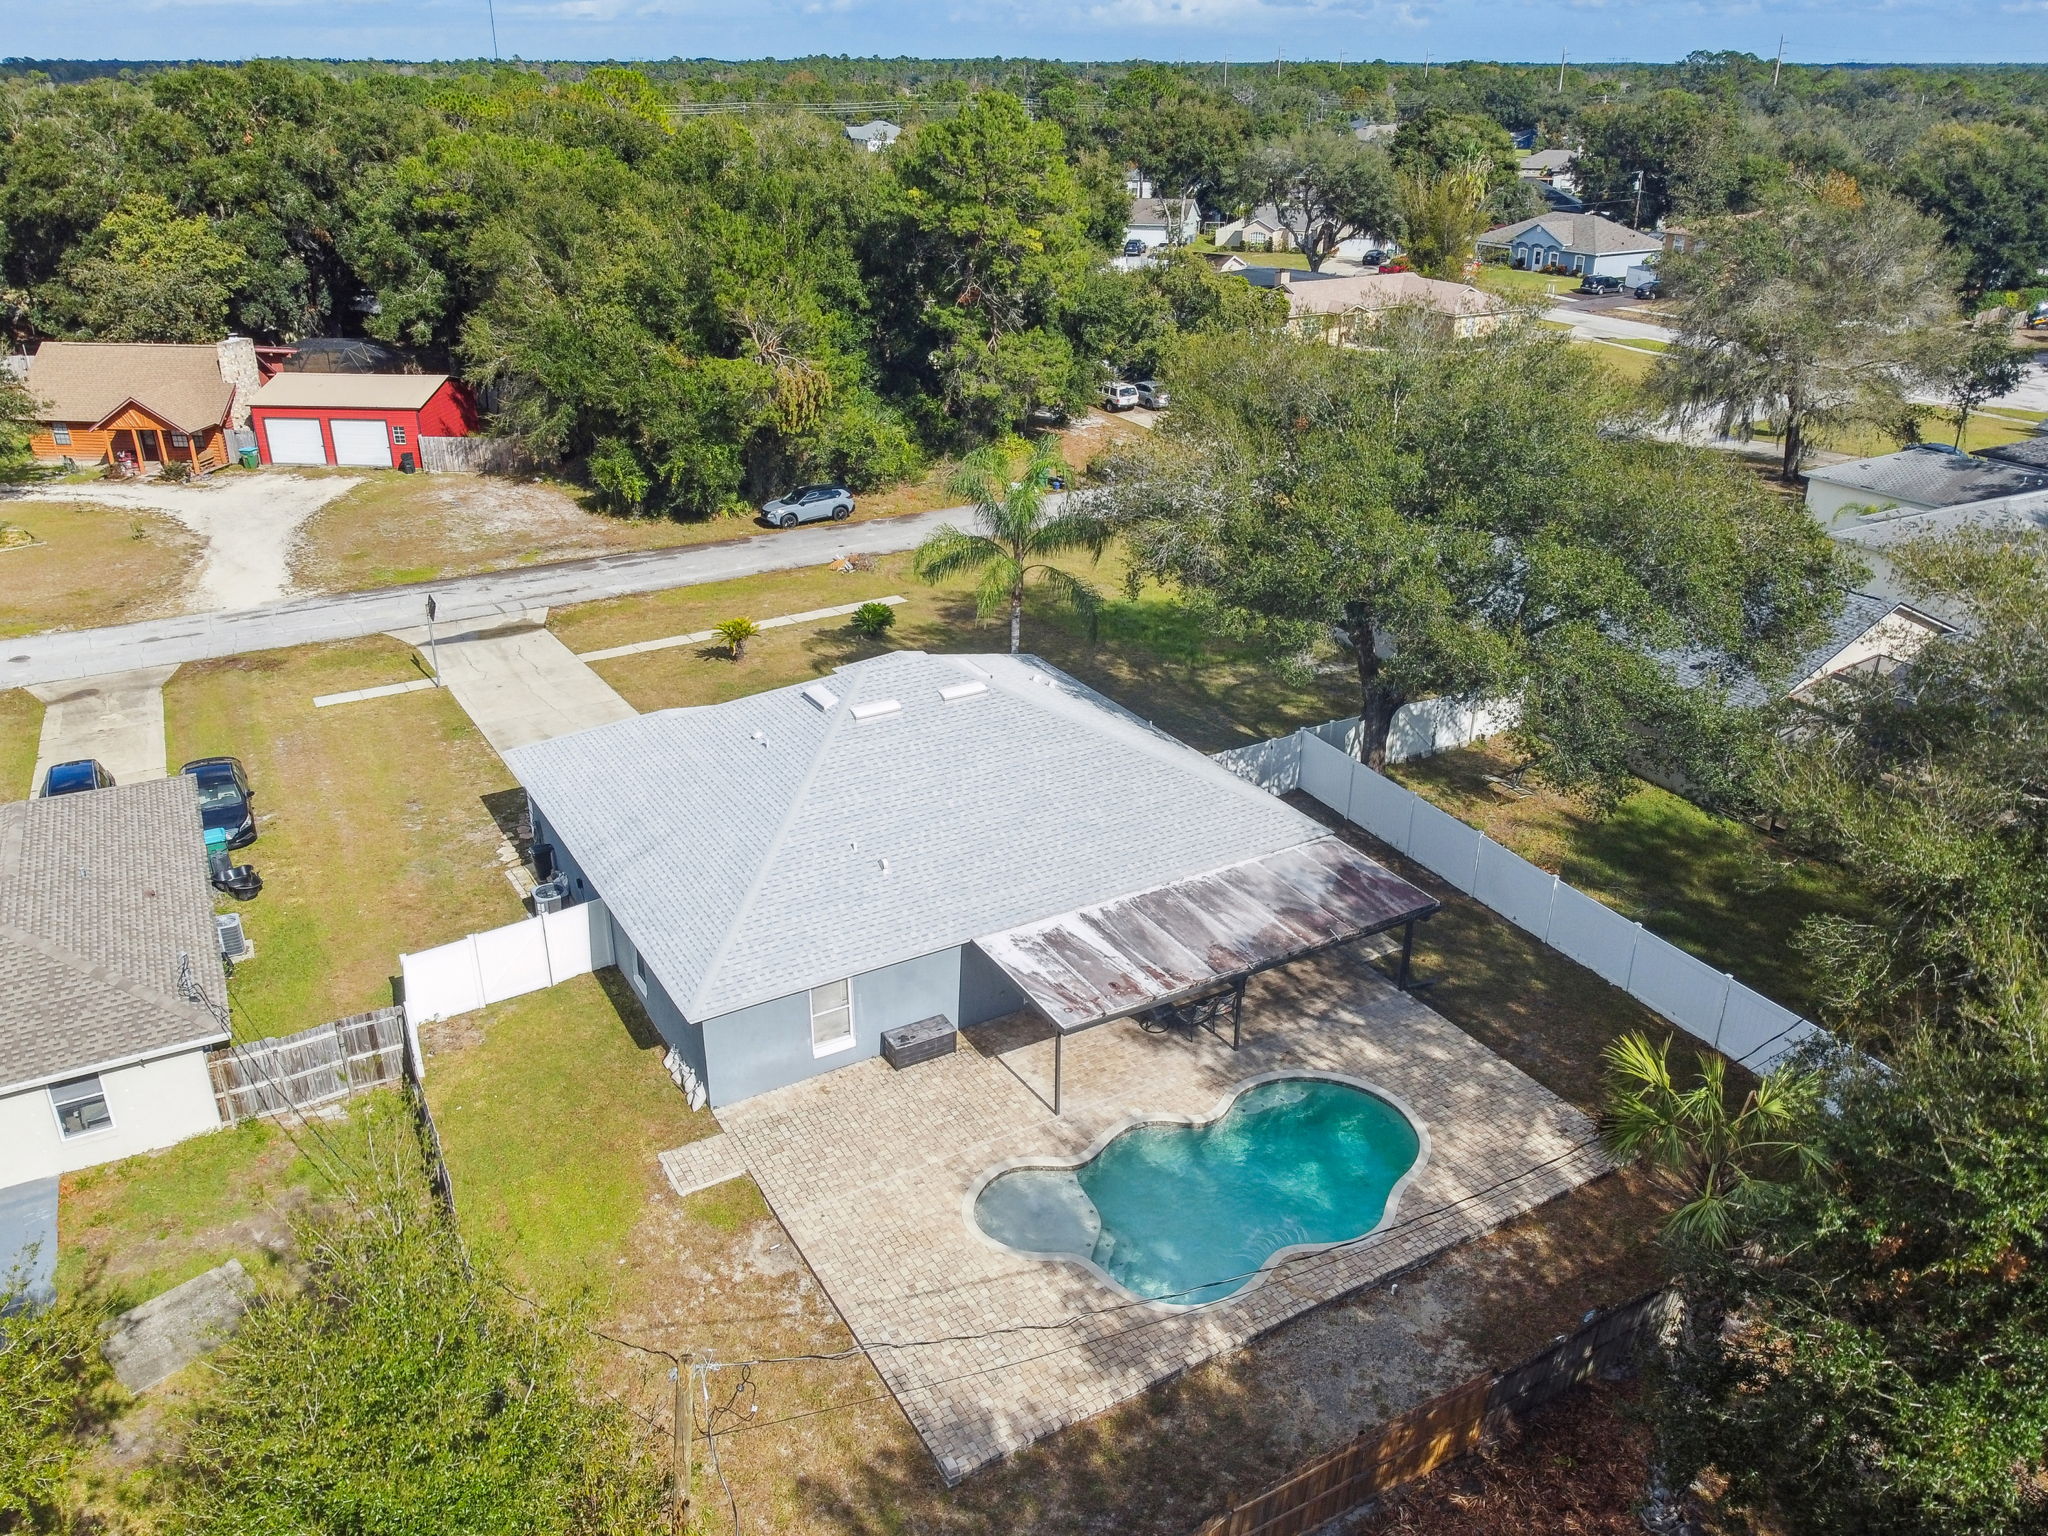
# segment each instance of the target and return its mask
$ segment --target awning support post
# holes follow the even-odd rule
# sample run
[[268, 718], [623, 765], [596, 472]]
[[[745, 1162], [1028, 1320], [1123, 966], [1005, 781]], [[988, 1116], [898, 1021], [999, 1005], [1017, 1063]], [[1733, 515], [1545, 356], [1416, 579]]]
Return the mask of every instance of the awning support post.
[[1055, 1054], [1053, 1094], [1053, 1112], [1057, 1118], [1062, 1115], [1063, 1065], [1063, 1043], [1065, 1031], [1055, 1027]]
[[1237, 1051], [1241, 1045], [1242, 1009], [1248, 978], [1241, 976], [1234, 982], [1232, 1005], [1233, 1029], [1231, 1044], [1233, 1051]]
[[1417, 919], [1411, 918], [1405, 924], [1397, 986], [1403, 992], [1410, 990], [1412, 958], [1417, 923]]

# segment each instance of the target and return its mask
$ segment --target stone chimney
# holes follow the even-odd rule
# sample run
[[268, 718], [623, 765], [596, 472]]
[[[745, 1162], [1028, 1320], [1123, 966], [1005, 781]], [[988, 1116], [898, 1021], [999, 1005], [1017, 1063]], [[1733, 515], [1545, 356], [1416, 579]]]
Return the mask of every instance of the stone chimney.
[[247, 429], [250, 414], [249, 399], [261, 386], [262, 378], [253, 341], [246, 337], [230, 335], [216, 344], [220, 370], [224, 380], [234, 386], [235, 392], [230, 408], [228, 424], [233, 431]]

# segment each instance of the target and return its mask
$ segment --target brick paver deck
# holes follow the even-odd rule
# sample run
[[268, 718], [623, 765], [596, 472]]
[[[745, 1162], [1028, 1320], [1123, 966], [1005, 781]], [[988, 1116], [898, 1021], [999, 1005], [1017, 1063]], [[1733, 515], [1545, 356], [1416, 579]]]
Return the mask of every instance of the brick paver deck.
[[[1589, 1120], [1423, 1005], [1395, 990], [1359, 956], [1339, 953], [1259, 977], [1247, 996], [1243, 1050], [1210, 1039], [1148, 1034], [1123, 1021], [1066, 1040], [1064, 1118], [1050, 1115], [1050, 1033], [1021, 1019], [969, 1032], [959, 1053], [900, 1072], [875, 1059], [725, 1108], [719, 1117], [776, 1213], [951, 1482], [1055, 1429], [1100, 1412], [1297, 1314], [1482, 1233], [1606, 1170]], [[1365, 1243], [1296, 1258], [1233, 1298], [1194, 1311], [1145, 1305], [1074, 1264], [1026, 1257], [992, 1244], [974, 1227], [967, 1200], [980, 1175], [1009, 1158], [1073, 1156], [1132, 1115], [1208, 1116], [1234, 1084], [1263, 1073], [1301, 1068], [1362, 1077], [1403, 1100], [1428, 1127], [1432, 1152], [1382, 1236]]]
[[657, 1155], [658, 1160], [669, 1183], [677, 1195], [685, 1197], [748, 1172], [741, 1150], [733, 1137], [719, 1132]]

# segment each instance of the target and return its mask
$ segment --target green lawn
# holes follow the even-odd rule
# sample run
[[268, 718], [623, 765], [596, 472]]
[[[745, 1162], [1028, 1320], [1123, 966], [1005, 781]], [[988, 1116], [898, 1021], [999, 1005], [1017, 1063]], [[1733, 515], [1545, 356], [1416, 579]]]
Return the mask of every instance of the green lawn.
[[481, 1010], [451, 1027], [429, 1027], [426, 1083], [464, 1230], [471, 1240], [496, 1253], [521, 1280], [555, 1293], [588, 1288], [608, 1300], [631, 1234], [664, 1181], [654, 1154], [716, 1131], [710, 1112], [694, 1112], [661, 1065], [665, 1047], [614, 969]]
[[1502, 264], [1482, 263], [1476, 278], [1476, 286], [1511, 297], [1529, 299], [1560, 297], [1576, 288], [1580, 280], [1574, 276], [1542, 273], [1517, 269]]
[[171, 762], [222, 752], [242, 758], [256, 792], [260, 839], [244, 856], [264, 876], [265, 888], [254, 901], [235, 905], [257, 950], [229, 983], [237, 1030], [251, 1037], [289, 1033], [390, 1003], [399, 956], [519, 919], [525, 910], [498, 857], [503, 834], [494, 814], [516, 811], [513, 779], [450, 695], [433, 690], [316, 710], [313, 696], [418, 676], [409, 647], [381, 637], [186, 665], [164, 690]]
[[44, 705], [24, 690], [0, 691], [0, 802], [25, 799], [33, 792], [32, 777], [37, 756]]
[[1769, 838], [1743, 823], [1716, 816], [1667, 791], [1646, 784], [1605, 817], [1564, 796], [1540, 790], [1524, 799], [1507, 798], [1486, 781], [1512, 771], [1516, 761], [1506, 746], [1482, 745], [1394, 766], [1391, 775], [1522, 856], [1686, 950], [1789, 1007], [1810, 1015], [1818, 1008], [1792, 937], [1804, 919], [1820, 913], [1861, 911], [1858, 893], [1844, 874], [1832, 867], [1791, 857]]

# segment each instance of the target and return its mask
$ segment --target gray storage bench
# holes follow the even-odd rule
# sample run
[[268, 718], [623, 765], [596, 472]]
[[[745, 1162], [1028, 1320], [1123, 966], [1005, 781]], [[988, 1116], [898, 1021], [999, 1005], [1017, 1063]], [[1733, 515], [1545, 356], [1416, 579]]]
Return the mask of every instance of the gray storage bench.
[[956, 1050], [957, 1034], [949, 1019], [942, 1014], [884, 1031], [881, 1036], [883, 1057], [897, 1070], [951, 1053]]

